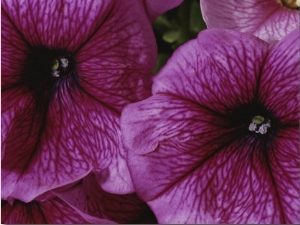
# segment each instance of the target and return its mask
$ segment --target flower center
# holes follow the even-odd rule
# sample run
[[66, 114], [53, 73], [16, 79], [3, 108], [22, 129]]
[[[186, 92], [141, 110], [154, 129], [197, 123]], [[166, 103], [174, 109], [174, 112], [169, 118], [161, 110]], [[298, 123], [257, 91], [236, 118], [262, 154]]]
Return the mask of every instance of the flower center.
[[270, 119], [265, 119], [263, 116], [257, 115], [252, 118], [252, 121], [249, 126], [248, 129], [253, 132], [262, 134], [262, 135], [267, 133], [268, 129], [269, 128], [271, 127], [271, 123]]
[[288, 8], [293, 9], [299, 10], [300, 6], [300, 0], [276, 0], [277, 2], [283, 6]]
[[32, 47], [27, 55], [27, 59], [24, 63], [24, 68], [23, 73], [21, 76], [21, 81], [23, 85], [27, 86], [29, 91], [33, 93], [38, 102], [42, 102], [46, 99], [50, 99], [52, 95], [55, 91], [59, 90], [59, 86], [68, 80], [67, 84], [70, 85], [72, 80], [76, 79], [77, 74], [75, 69], [76, 63], [72, 53], [66, 50], [62, 49], [49, 49], [43, 46], [37, 47]]
[[226, 116], [226, 120], [230, 129], [232, 129], [234, 135], [241, 138], [246, 137], [253, 137], [258, 140], [262, 140], [266, 141], [268, 140], [272, 140], [278, 129], [280, 121], [275, 117], [274, 113], [268, 110], [262, 103], [255, 101], [240, 105], [228, 112], [228, 115]]
[[51, 73], [53, 77], [60, 77], [60, 75], [64, 73], [67, 69], [68, 68], [69, 60], [67, 58], [63, 57], [59, 57], [58, 59], [54, 59], [51, 64]]

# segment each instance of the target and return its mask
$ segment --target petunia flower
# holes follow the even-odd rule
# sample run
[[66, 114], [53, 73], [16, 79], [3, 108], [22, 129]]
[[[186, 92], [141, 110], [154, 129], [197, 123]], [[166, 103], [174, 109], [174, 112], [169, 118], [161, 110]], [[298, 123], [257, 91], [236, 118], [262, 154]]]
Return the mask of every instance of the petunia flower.
[[208, 29], [199, 34], [197, 38], [179, 48], [165, 66], [154, 79], [153, 88], [153, 96], [143, 101], [125, 106], [121, 117], [122, 131], [125, 145], [128, 149], [128, 164], [138, 196], [148, 203], [160, 223], [240, 223], [244, 224], [251, 223], [299, 223], [299, 161], [299, 29], [293, 32], [272, 46], [253, 36], [224, 29]]
[[247, 0], [243, 1], [235, 0], [200, 0], [201, 11], [208, 28], [225, 28], [252, 34], [268, 42], [279, 40], [283, 38], [287, 34], [291, 32], [299, 26], [300, 22], [299, 12], [300, 2], [299, 0]]
[[87, 215], [83, 213], [78, 210], [73, 208], [56, 196], [55, 198], [42, 202], [34, 201], [27, 203], [22, 202], [17, 200], [12, 203], [8, 203], [7, 201], [1, 201], [1, 223], [4, 224], [88, 224], [92, 223], [103, 224], [112, 224], [116, 222], [105, 219], [101, 219]]
[[156, 219], [153, 213], [146, 203], [139, 199], [135, 193], [123, 195], [114, 194], [106, 192], [97, 184], [96, 180], [97, 180], [94, 174], [89, 174], [80, 181], [75, 184], [71, 187], [60, 190], [54, 190], [50, 192], [62, 199], [70, 205], [84, 213], [98, 218], [105, 218], [122, 224], [127, 223], [137, 223], [142, 224], [157, 223]]
[[[86, 1], [64, 0], [5, 0], [1, 2], [2, 35], [1, 33], [2, 55], [1, 65], [2, 111], [1, 121], [2, 129], [2, 199], [10, 197], [26, 202], [51, 189], [71, 183], [84, 177], [92, 171], [99, 177], [98, 181], [105, 190], [116, 193], [124, 193], [133, 192], [132, 184], [124, 158], [125, 154], [120, 135], [120, 126], [119, 122], [121, 110], [126, 104], [141, 100], [150, 95], [152, 71], [156, 62], [156, 46], [151, 24], [152, 19], [163, 9], [157, 9], [147, 1], [137, 0], [90, 0]], [[180, 1], [166, 1], [163, 10], [171, 9]], [[148, 11], [147, 4], [151, 5], [151, 19]]]

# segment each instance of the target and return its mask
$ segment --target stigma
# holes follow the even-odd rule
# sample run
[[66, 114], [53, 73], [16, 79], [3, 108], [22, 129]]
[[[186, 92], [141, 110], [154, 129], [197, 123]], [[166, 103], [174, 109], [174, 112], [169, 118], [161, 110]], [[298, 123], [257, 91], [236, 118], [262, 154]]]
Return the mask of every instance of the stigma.
[[267, 133], [268, 129], [269, 128], [271, 127], [271, 123], [270, 119], [265, 119], [263, 116], [257, 115], [253, 117], [251, 122], [249, 126], [249, 131], [262, 134], [263, 135]]

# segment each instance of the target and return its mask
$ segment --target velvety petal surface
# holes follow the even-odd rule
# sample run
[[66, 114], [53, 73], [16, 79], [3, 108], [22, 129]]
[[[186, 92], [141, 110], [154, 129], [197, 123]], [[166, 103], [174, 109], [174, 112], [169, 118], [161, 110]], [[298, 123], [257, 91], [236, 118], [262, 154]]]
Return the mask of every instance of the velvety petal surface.
[[[6, 200], [9, 196], [28, 202], [47, 190], [68, 184], [80, 179], [92, 171], [97, 174], [98, 181], [106, 191], [118, 193], [134, 192], [125, 160], [125, 155], [120, 135], [119, 119], [121, 110], [126, 104], [141, 100], [150, 95], [152, 70], [156, 62], [156, 45], [150, 22], [142, 3], [136, 0], [120, 1], [97, 0], [93, 1], [31, 1], [1, 1], [2, 10], [1, 19], [3, 29], [1, 35], [2, 53], [2, 110], [2, 198]], [[28, 54], [39, 46], [51, 49], [63, 49], [72, 53], [75, 61], [75, 77], [64, 77], [55, 83], [50, 91], [43, 93], [42, 86], [35, 85], [36, 91], [44, 95], [37, 94], [24, 84], [24, 75]]]
[[90, 174], [72, 187], [62, 191], [58, 190], [52, 191], [58, 196], [69, 204], [81, 211], [89, 215], [100, 218], [106, 218], [114, 221], [118, 223], [157, 223], [155, 216], [145, 202], [141, 201], [136, 194], [119, 195], [106, 192], [97, 184], [96, 178], [94, 174]]
[[259, 95], [262, 102], [281, 120], [279, 125], [281, 129], [274, 145], [274, 154], [270, 154], [270, 167], [272, 168], [274, 183], [281, 184], [276, 187], [281, 200], [280, 205], [286, 211], [285, 220], [289, 223], [293, 223], [300, 220], [300, 216], [299, 212], [300, 206], [300, 202], [293, 199], [299, 199], [299, 185], [300, 181], [299, 172], [299, 157], [300, 153], [299, 146], [299, 102], [300, 98], [299, 85], [300, 57], [299, 53], [300, 49], [299, 29], [297, 29], [275, 45], [271, 50], [264, 66], [260, 83]]
[[131, 0], [127, 1], [115, 1], [114, 6], [111, 10], [105, 21], [78, 52], [76, 59], [78, 62], [78, 71], [81, 75], [79, 79], [81, 87], [94, 97], [106, 103], [120, 111], [126, 104], [141, 100], [149, 96], [151, 92], [151, 82], [152, 70], [155, 66], [157, 53], [155, 41], [151, 25], [139, 0]]
[[10, 205], [7, 201], [2, 201], [1, 206], [1, 223], [6, 224], [91, 224], [95, 223], [100, 224], [112, 224], [115, 222], [105, 219], [101, 219], [87, 215], [73, 208], [57, 197], [43, 202], [34, 201], [29, 203], [25, 203], [20, 201], [16, 201]]
[[162, 93], [166, 93], [178, 96], [195, 102], [221, 114], [225, 114], [232, 108], [238, 105], [249, 102], [255, 96], [257, 87], [256, 84], [259, 77], [262, 65], [268, 51], [268, 45], [264, 42], [253, 36], [244, 35], [244, 34], [229, 30], [210, 29], [204, 31], [199, 34], [198, 38], [193, 40], [179, 48], [174, 54], [173, 59], [169, 61], [159, 74], [154, 77], [153, 94]]
[[[12, 27], [5, 28], [9, 32], [17, 32], [21, 39], [26, 43], [27, 47], [32, 46], [47, 45], [48, 47], [57, 48], [67, 48], [76, 51], [84, 42], [88, 41], [90, 37], [101, 25], [105, 20], [114, 4], [114, 1], [105, 0], [97, 1], [89, 1], [83, 4], [82, 2], [78, 1], [67, 0], [59, 1], [55, 0], [50, 2], [46, 0], [37, 1], [31, 0], [24, 0], [18, 1], [14, 0], [12, 1], [2, 1], [2, 8], [4, 23], [8, 23], [8, 19]], [[9, 38], [4, 32], [2, 36]]]
[[[264, 98], [267, 109], [276, 113], [278, 108], [271, 108], [276, 104], [272, 98], [266, 100], [266, 96], [272, 96], [276, 91], [260, 85], [268, 79], [268, 83], [274, 85], [278, 84], [278, 75], [267, 72], [267, 68], [281, 68], [269, 64], [284, 46], [288, 49], [283, 57], [290, 56], [289, 49], [297, 49], [293, 34], [280, 42], [272, 49], [264, 42], [254, 37], [227, 30], [215, 30], [211, 29], [200, 33], [196, 40], [191, 41], [177, 50], [167, 64], [154, 79], [153, 96], [143, 101], [126, 106], [121, 116], [123, 138], [128, 150], [128, 159], [129, 167], [138, 195], [150, 205], [160, 223], [297, 223], [299, 219], [299, 187], [295, 184], [299, 184], [299, 136], [298, 123], [290, 124], [296, 120], [294, 108], [287, 108], [278, 115], [277, 132], [267, 140], [248, 131], [251, 117], [245, 131], [237, 129], [236, 125], [248, 112], [248, 106], [251, 110], [255, 101], [258, 106]], [[294, 57], [289, 64], [283, 64], [281, 77], [293, 81], [283, 85], [288, 97], [283, 96], [288, 103], [296, 101], [298, 95], [295, 91], [298, 87], [294, 73], [290, 73], [289, 66], [300, 61]], [[235, 111], [245, 107], [244, 111]], [[288, 121], [289, 115], [294, 115]]]
[[[118, 192], [126, 192], [131, 185], [131, 179], [127, 171], [127, 167], [123, 161], [125, 157], [122, 148], [122, 143], [120, 139], [120, 133], [118, 113], [114, 113], [105, 107], [97, 107], [98, 102], [90, 98], [86, 98], [86, 95], [76, 89], [70, 89], [65, 91], [61, 91], [55, 97], [50, 105], [46, 123], [41, 127], [32, 121], [40, 119], [33, 108], [29, 109], [30, 104], [23, 103], [26, 107], [22, 109], [20, 105], [17, 115], [13, 116], [13, 121], [9, 121], [9, 126], [3, 128], [3, 132], [8, 133], [6, 138], [3, 142], [5, 149], [14, 149], [14, 151], [6, 151], [4, 159], [2, 161], [2, 197], [11, 196], [28, 201], [43, 192], [58, 186], [64, 185], [81, 178], [91, 171], [97, 172], [100, 178], [99, 182], [111, 190]], [[3, 98], [3, 103], [13, 103], [13, 107], [19, 106], [14, 101], [10, 101], [9, 97], [15, 94], [4, 93]], [[18, 143], [12, 138], [18, 135]], [[11, 119], [11, 115], [7, 112], [7, 118]], [[2, 119], [6, 118], [6, 114], [3, 113]], [[109, 185], [111, 181], [114, 185]], [[71, 93], [72, 98], [68, 95]], [[64, 110], [65, 106], [68, 110]], [[39, 136], [42, 132], [43, 136]]]
[[246, 0], [242, 1], [236, 0], [229, 1], [223, 0], [200, 0], [201, 11], [208, 28], [225, 28], [248, 33], [253, 34], [266, 41], [279, 40], [283, 38], [287, 34], [291, 32], [299, 26], [300, 19], [299, 18], [299, 11], [297, 10], [287, 8], [278, 3], [276, 0]]
[[299, 92], [299, 79], [300, 63], [299, 65], [300, 57], [299, 53], [300, 47], [300, 38], [299, 40], [300, 30], [297, 29], [285, 37], [282, 41], [277, 43], [270, 51], [263, 68], [259, 86], [259, 95], [262, 103], [272, 111], [273, 111], [283, 124], [296, 127], [299, 122], [299, 101], [300, 97]]

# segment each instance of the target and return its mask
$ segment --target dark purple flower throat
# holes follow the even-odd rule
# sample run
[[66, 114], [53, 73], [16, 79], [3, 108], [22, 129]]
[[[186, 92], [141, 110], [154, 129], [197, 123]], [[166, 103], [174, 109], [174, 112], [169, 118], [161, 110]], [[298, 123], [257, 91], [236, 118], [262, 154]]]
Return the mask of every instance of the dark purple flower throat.
[[265, 108], [264, 105], [257, 101], [252, 102], [247, 104], [241, 105], [237, 107], [230, 112], [228, 117], [229, 125], [232, 129], [235, 137], [244, 138], [248, 139], [249, 138], [255, 138], [258, 142], [262, 142], [263, 145], [271, 143], [274, 138], [276, 134], [276, 131], [279, 125], [279, 121], [274, 115], [274, 114]]
[[76, 63], [72, 53], [66, 50], [61, 50], [49, 49], [45, 47], [32, 47], [29, 52], [27, 56], [27, 60], [24, 65], [24, 72], [21, 76], [21, 83], [27, 87], [29, 91], [33, 93], [34, 97], [37, 101], [37, 106], [40, 102], [38, 101], [50, 100], [53, 93], [60, 85], [58, 84], [64, 81], [73, 81], [77, 78], [77, 73], [75, 69]]

